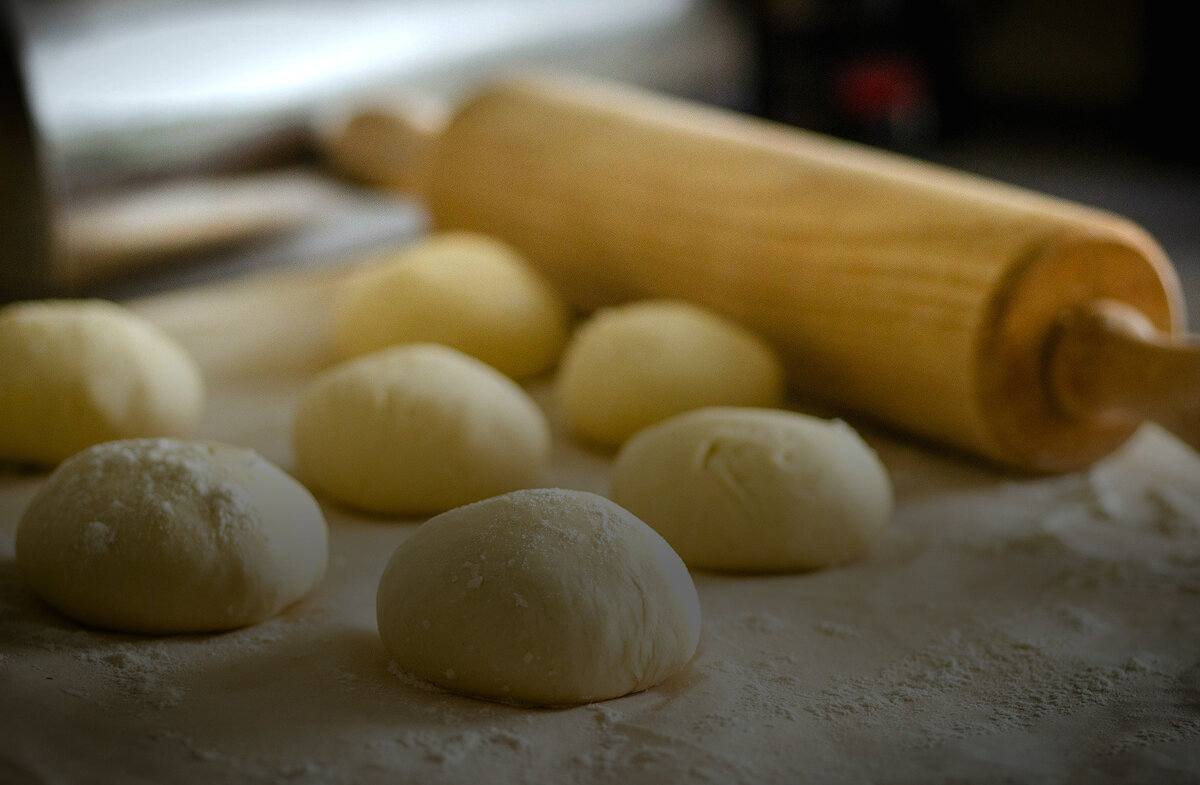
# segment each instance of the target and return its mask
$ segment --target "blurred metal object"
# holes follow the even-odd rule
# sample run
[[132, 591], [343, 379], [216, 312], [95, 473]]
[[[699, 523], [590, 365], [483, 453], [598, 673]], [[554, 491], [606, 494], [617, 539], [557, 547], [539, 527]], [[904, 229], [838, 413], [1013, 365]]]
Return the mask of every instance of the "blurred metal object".
[[[69, 282], [87, 277], [61, 272], [80, 264], [63, 259], [71, 232], [63, 224], [79, 202], [104, 202], [118, 189], [142, 187], [171, 177], [205, 175], [293, 163], [311, 153], [313, 120], [341, 105], [398, 89], [430, 93], [449, 102], [508, 68], [550, 67], [618, 79], [718, 103], [735, 104], [749, 96], [753, 57], [740, 18], [721, 3], [696, 0], [367, 0], [185, 0], [166, 4], [149, 0], [15, 0], [6, 39], [24, 35], [26, 47], [6, 53], [12, 83], [21, 99], [17, 132], [27, 143], [0, 150], [2, 171], [21, 167], [25, 179], [7, 178], [5, 186], [39, 213], [51, 240], [20, 254], [25, 267], [6, 261], [0, 299], [69, 290]], [[36, 226], [31, 216], [14, 223], [15, 228]], [[43, 141], [39, 165], [33, 141], [38, 134]]]
[[31, 296], [42, 291], [48, 272], [51, 241], [41, 156], [33, 127], [21, 57], [22, 43], [7, 5], [0, 5], [0, 301]]

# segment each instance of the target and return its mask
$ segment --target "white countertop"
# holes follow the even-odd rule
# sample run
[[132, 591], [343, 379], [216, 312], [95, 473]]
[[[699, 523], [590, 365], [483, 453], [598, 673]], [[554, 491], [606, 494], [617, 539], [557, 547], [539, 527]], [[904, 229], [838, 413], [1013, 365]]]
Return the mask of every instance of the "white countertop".
[[[899, 507], [885, 538], [860, 562], [806, 574], [746, 575], [694, 573], [705, 617], [699, 652], [686, 672], [647, 692], [595, 705], [554, 711], [511, 708], [442, 693], [394, 672], [375, 630], [374, 592], [386, 558], [417, 522], [362, 518], [325, 504], [332, 534], [330, 572], [316, 594], [264, 624], [220, 635], [149, 637], [109, 634], [78, 626], [43, 606], [19, 581], [13, 560], [13, 531], [41, 475], [0, 473], [0, 780], [7, 782], [354, 782], [897, 782], [970, 781], [1184, 782], [1200, 778], [1200, 460], [1157, 428], [1146, 427], [1125, 449], [1085, 473], [1035, 478], [1011, 475], [867, 430], [895, 482]], [[170, 295], [137, 306], [192, 348], [210, 375], [211, 400], [199, 437], [250, 445], [287, 470], [293, 469], [287, 433], [293, 404], [308, 373], [323, 362], [328, 273], [311, 279]], [[605, 492], [608, 458], [576, 447], [560, 432], [546, 485]], [[555, 416], [543, 380], [531, 385], [536, 398]]]

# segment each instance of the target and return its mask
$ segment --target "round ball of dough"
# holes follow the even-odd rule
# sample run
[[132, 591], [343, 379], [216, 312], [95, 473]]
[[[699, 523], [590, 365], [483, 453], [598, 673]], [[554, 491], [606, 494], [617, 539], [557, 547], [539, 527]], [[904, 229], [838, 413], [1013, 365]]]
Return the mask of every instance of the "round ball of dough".
[[16, 537], [16, 562], [25, 581], [47, 603], [78, 622], [118, 631], [160, 634], [225, 630], [264, 621], [307, 594], [322, 579], [327, 561], [327, 528], [317, 504], [304, 487], [251, 450], [228, 445], [161, 439], [137, 439], [98, 444], [64, 461], [48, 478], [20, 519]]
[[579, 491], [540, 489], [519, 491], [455, 509], [430, 519], [396, 549], [382, 576], [377, 597], [378, 630], [387, 649], [401, 669], [456, 693], [505, 702], [540, 705], [567, 705], [609, 699], [651, 687], [684, 668], [696, 651], [700, 627], [699, 600], [687, 569], [662, 538], [635, 517], [603, 497]]
[[353, 357], [393, 345], [418, 342], [442, 343], [463, 351], [514, 378], [524, 378], [546, 370], [557, 360], [567, 338], [568, 310], [563, 300], [512, 248], [486, 236], [462, 231], [436, 235], [407, 248], [386, 261], [366, 267], [345, 280], [335, 302], [335, 338], [342, 357]]
[[615, 458], [611, 479], [612, 497], [657, 530], [692, 568], [746, 571], [773, 571], [817, 568], [857, 558], [884, 531], [892, 511], [892, 487], [885, 469], [871, 448], [848, 425], [786, 411], [716, 407], [685, 413], [643, 431], [627, 442]]
[[388, 514], [432, 514], [503, 492], [535, 485], [550, 455], [550, 430], [544, 414], [520, 386], [496, 370], [456, 350], [438, 344], [413, 344], [389, 349], [335, 366], [314, 379], [304, 392], [293, 425], [294, 446], [301, 476], [332, 498], [365, 511]]
[[92, 444], [124, 438], [159, 436], [183, 437], [192, 432], [203, 410], [204, 390], [200, 369], [183, 348], [155, 326], [126, 309], [107, 301], [59, 301], [22, 302], [0, 309], [0, 460], [51, 466]]
[[571, 429], [580, 437], [600, 445], [617, 446], [639, 430], [681, 412], [705, 406], [779, 406], [783, 397], [783, 369], [777, 354], [757, 334], [702, 308], [682, 301], [654, 300], [601, 310], [580, 328], [564, 352], [556, 383], [557, 400]]

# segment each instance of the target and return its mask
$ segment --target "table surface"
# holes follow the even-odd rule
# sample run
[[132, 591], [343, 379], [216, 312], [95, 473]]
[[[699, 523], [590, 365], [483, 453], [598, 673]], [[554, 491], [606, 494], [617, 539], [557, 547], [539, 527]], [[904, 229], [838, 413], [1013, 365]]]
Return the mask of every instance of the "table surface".
[[[143, 637], [106, 633], [76, 625], [43, 606], [21, 583], [12, 556], [18, 516], [44, 475], [0, 473], [0, 782], [465, 782], [726, 782], [1133, 781], [1167, 783], [1200, 779], [1200, 458], [1151, 425], [1123, 449], [1088, 471], [1053, 477], [1017, 476], [864, 429], [893, 476], [899, 506], [887, 533], [864, 559], [845, 566], [806, 573], [765, 575], [694, 574], [705, 617], [699, 652], [685, 672], [650, 691], [594, 705], [555, 710], [518, 709], [447, 694], [405, 676], [391, 665], [375, 631], [374, 589], [388, 555], [420, 522], [361, 517], [323, 503], [332, 532], [328, 577], [313, 595], [271, 621], [225, 634]], [[308, 377], [329, 361], [327, 307], [338, 269], [174, 292], [131, 304], [184, 342], [205, 368], [211, 396], [198, 437], [249, 445], [288, 471], [294, 468], [288, 434], [294, 403]], [[528, 385], [558, 434], [545, 485], [606, 492], [609, 457], [578, 448], [564, 435], [543, 378]]]

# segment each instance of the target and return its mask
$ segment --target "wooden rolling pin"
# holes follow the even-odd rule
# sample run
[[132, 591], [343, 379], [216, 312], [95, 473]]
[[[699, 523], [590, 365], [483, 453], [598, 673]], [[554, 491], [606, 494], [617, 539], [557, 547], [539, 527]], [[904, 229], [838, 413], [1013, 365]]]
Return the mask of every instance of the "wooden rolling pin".
[[427, 201], [437, 228], [490, 232], [517, 247], [578, 306], [586, 309], [636, 298], [677, 297], [707, 305], [761, 332], [783, 352], [795, 390], [908, 431], [1023, 469], [1057, 472], [1085, 466], [1117, 448], [1144, 418], [1156, 419], [1194, 446], [1200, 445], [1200, 350], [1183, 336], [1184, 308], [1177, 277], [1158, 244], [1137, 225], [1112, 214], [812, 133], [622, 87], [568, 79], [529, 77], [497, 84], [466, 103], [436, 132], [425, 115], [410, 123], [401, 111], [364, 112], [333, 141], [334, 159], [366, 179], [401, 187], [414, 185]]

